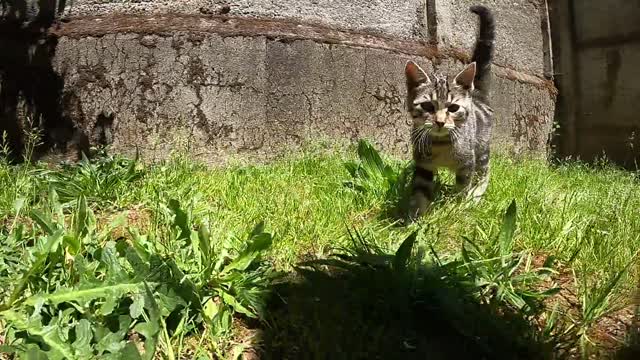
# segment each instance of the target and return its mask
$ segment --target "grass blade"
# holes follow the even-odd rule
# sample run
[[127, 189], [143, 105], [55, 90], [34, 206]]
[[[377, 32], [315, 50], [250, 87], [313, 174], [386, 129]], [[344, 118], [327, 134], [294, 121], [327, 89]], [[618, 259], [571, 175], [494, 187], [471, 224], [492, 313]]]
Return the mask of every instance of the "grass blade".
[[403, 242], [396, 252], [393, 261], [393, 266], [394, 270], [402, 272], [406, 270], [412, 251], [414, 245], [417, 237], [417, 231], [415, 231], [407, 237]]
[[41, 294], [30, 297], [26, 300], [26, 304], [34, 306], [42, 301], [55, 305], [66, 302], [90, 301], [98, 298], [111, 297], [119, 298], [125, 294], [133, 293], [141, 290], [143, 283], [139, 282], [125, 283], [102, 286], [97, 286], [92, 288], [77, 290], [79, 289], [62, 289], [50, 294]]
[[[499, 255], [505, 257], [509, 256], [512, 252], [513, 240], [514, 233], [516, 228], [516, 220], [517, 210], [516, 201], [512, 200], [504, 216], [502, 226], [498, 237]], [[505, 261], [507, 259], [503, 260], [503, 266]]]

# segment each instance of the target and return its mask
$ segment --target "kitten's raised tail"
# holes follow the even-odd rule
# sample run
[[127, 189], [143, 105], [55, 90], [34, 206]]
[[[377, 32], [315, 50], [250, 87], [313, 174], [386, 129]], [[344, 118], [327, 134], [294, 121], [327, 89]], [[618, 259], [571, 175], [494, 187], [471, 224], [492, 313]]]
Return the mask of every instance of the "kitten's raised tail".
[[493, 14], [487, 7], [480, 5], [470, 6], [470, 11], [478, 15], [480, 22], [480, 27], [473, 54], [472, 61], [476, 63], [476, 73], [474, 82], [477, 89], [484, 93], [489, 91], [490, 85], [490, 71], [494, 48], [495, 34], [495, 22]]

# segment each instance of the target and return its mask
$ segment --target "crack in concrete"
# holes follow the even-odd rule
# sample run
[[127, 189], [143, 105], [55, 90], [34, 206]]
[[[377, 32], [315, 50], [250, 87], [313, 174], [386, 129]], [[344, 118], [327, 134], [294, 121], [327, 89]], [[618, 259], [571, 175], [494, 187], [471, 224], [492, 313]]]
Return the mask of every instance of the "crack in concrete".
[[[79, 64], [96, 64], [104, 67], [103, 76], [109, 87], [103, 91], [94, 82], [75, 89], [81, 96], [81, 105], [92, 121], [104, 105], [115, 108], [118, 112], [114, 137], [120, 149], [149, 142], [152, 136], [158, 136], [162, 143], [153, 155], [162, 157], [167, 148], [176, 142], [174, 133], [182, 129], [188, 132], [189, 140], [204, 150], [205, 157], [224, 157], [227, 153], [261, 149], [268, 154], [284, 144], [299, 146], [309, 134], [346, 139], [359, 134], [376, 138], [387, 150], [396, 153], [406, 148], [406, 140], [398, 139], [399, 133], [408, 132], [409, 124], [405, 121], [401, 80], [402, 74], [394, 72], [406, 61], [406, 56], [368, 48], [358, 49], [309, 41], [300, 41], [285, 45], [270, 44], [266, 38], [225, 38], [215, 34], [194, 39], [183, 32], [168, 36], [153, 36], [154, 48], [141, 44], [142, 36], [123, 36], [111, 35], [100, 38], [87, 38], [76, 41], [66, 37], [64, 50], [80, 51], [77, 63], [67, 56], [59, 63], [71, 86], [78, 83]], [[541, 109], [530, 109], [527, 104], [517, 110], [520, 114], [546, 113], [548, 95], [533, 87], [509, 81], [505, 86], [518, 84], [518, 91], [527, 90], [523, 97], [541, 97]], [[289, 74], [300, 74], [301, 78], [288, 78]], [[537, 133], [531, 133], [523, 142], [535, 137]], [[82, 48], [87, 41], [91, 51]]]
[[[48, 30], [52, 35], [76, 38], [95, 36], [99, 37], [112, 33], [127, 33], [150, 34], [162, 37], [170, 37], [177, 32], [185, 32], [202, 37], [207, 33], [215, 33], [222, 37], [264, 37], [275, 41], [289, 42], [300, 40], [308, 40], [321, 43], [382, 50], [397, 53], [424, 57], [433, 61], [445, 58], [452, 58], [468, 63], [469, 57], [466, 51], [455, 48], [439, 48], [431, 44], [420, 41], [397, 39], [363, 32], [339, 30], [327, 26], [279, 19], [265, 19], [222, 16], [208, 16], [171, 14], [167, 15], [144, 16], [138, 15], [99, 16], [75, 18], [57, 28], [52, 28]], [[551, 92], [556, 91], [553, 82], [545, 78], [543, 74], [532, 74], [519, 70], [510, 69], [520, 72], [519, 79], [538, 87], [546, 88]], [[494, 64], [501, 67], [506, 65]]]

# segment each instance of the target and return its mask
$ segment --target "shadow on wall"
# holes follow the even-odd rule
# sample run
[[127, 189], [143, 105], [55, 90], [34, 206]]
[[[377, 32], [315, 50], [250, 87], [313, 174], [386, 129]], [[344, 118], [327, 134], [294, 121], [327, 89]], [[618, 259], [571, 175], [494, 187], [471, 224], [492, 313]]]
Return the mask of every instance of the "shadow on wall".
[[[57, 39], [47, 34], [47, 29], [53, 25], [57, 14], [64, 10], [65, 0], [40, 0], [36, 1], [22, 0], [0, 0], [0, 135], [4, 132], [10, 151], [10, 160], [18, 162], [23, 159], [26, 142], [26, 133], [30, 131], [30, 124], [41, 133], [40, 144], [34, 149], [36, 158], [50, 150], [66, 152], [65, 156], [79, 157], [81, 151], [87, 153], [88, 149], [88, 138], [82, 132], [78, 131], [68, 116], [65, 116], [62, 105], [62, 93], [64, 81], [53, 69], [52, 60], [55, 54]], [[74, 153], [69, 153], [70, 147]]]

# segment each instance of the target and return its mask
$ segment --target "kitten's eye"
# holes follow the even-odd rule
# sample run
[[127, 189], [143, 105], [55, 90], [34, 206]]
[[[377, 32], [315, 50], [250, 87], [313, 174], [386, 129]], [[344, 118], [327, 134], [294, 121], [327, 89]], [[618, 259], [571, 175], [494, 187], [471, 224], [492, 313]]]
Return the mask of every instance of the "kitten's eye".
[[431, 102], [423, 102], [425, 103], [421, 103], [420, 106], [424, 111], [429, 113], [433, 113], [435, 109], [433, 103]]
[[448, 106], [448, 111], [452, 113], [454, 113], [458, 111], [460, 107], [460, 106], [456, 104], [452, 104]]

